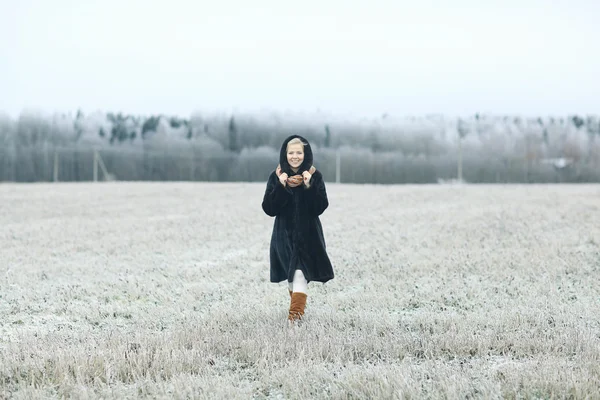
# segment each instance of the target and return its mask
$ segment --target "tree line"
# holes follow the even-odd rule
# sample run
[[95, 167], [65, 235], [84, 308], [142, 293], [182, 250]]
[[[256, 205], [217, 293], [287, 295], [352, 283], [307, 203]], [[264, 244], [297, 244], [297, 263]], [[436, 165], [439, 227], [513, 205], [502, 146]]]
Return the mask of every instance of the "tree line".
[[476, 114], [459, 118], [436, 115], [397, 118], [387, 115], [369, 119], [343, 119], [320, 115], [304, 116], [288, 114], [255, 115], [247, 114], [212, 114], [194, 113], [188, 118], [162, 115], [138, 116], [110, 113], [45, 114], [33, 111], [23, 111], [16, 119], [0, 114], [0, 181], [30, 182], [59, 181], [87, 181], [93, 179], [98, 156], [103, 164], [99, 179], [112, 178], [120, 180], [264, 181], [277, 164], [280, 146], [284, 138], [292, 134], [302, 135], [310, 141], [315, 155], [315, 164], [328, 181], [335, 181], [339, 160], [340, 181], [344, 183], [432, 183], [460, 178], [470, 183], [513, 183], [600, 182], [600, 119], [596, 116], [527, 117]]

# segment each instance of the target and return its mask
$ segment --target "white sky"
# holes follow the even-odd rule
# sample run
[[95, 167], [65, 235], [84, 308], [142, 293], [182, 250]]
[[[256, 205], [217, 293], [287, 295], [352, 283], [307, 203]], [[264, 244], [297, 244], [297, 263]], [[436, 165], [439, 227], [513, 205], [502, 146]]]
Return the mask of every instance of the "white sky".
[[371, 116], [386, 112], [396, 115], [439, 113], [462, 116], [480, 112], [538, 115], [600, 112], [600, 0], [521, 0], [385, 1], [319, 0], [292, 1], [172, 0], [0, 0], [0, 110], [15, 116], [24, 108], [35, 107], [47, 112], [83, 110], [89, 112], [99, 110], [139, 114], [164, 113], [188, 117], [193, 111], [253, 111], [264, 110], [303, 112], [321, 111], [340, 115]]

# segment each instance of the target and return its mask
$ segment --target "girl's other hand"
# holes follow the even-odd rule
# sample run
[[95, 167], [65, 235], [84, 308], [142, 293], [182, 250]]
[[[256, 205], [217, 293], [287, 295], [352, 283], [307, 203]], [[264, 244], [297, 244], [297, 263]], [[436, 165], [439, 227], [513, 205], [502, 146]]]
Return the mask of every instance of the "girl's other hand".
[[307, 185], [309, 183], [312, 176], [308, 171], [304, 171], [302, 175], [303, 175], [304, 180], [304, 184]]
[[286, 173], [282, 173], [279, 177], [279, 180], [281, 184], [285, 187], [287, 182], [288, 176]]

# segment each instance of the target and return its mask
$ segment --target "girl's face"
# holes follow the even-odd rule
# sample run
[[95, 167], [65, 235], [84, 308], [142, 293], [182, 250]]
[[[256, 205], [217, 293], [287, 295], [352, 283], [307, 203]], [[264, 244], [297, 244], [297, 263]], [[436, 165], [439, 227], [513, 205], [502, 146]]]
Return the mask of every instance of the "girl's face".
[[302, 163], [304, 159], [304, 153], [302, 144], [294, 144], [289, 146], [288, 145], [287, 154], [287, 160], [290, 166], [295, 169], [299, 167]]

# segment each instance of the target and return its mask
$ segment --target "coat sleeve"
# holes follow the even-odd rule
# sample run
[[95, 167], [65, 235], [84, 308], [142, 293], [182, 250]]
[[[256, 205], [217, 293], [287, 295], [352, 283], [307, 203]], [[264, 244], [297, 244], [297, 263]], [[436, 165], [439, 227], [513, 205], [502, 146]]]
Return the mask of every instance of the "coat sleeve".
[[311, 184], [310, 188], [306, 189], [306, 201], [307, 199], [309, 213], [314, 216], [319, 216], [328, 208], [329, 204], [324, 181], [320, 173], [315, 173], [311, 179]]
[[269, 178], [263, 199], [262, 206], [263, 211], [268, 215], [273, 217], [278, 215], [281, 211], [288, 203], [292, 195], [278, 180], [274, 171]]

